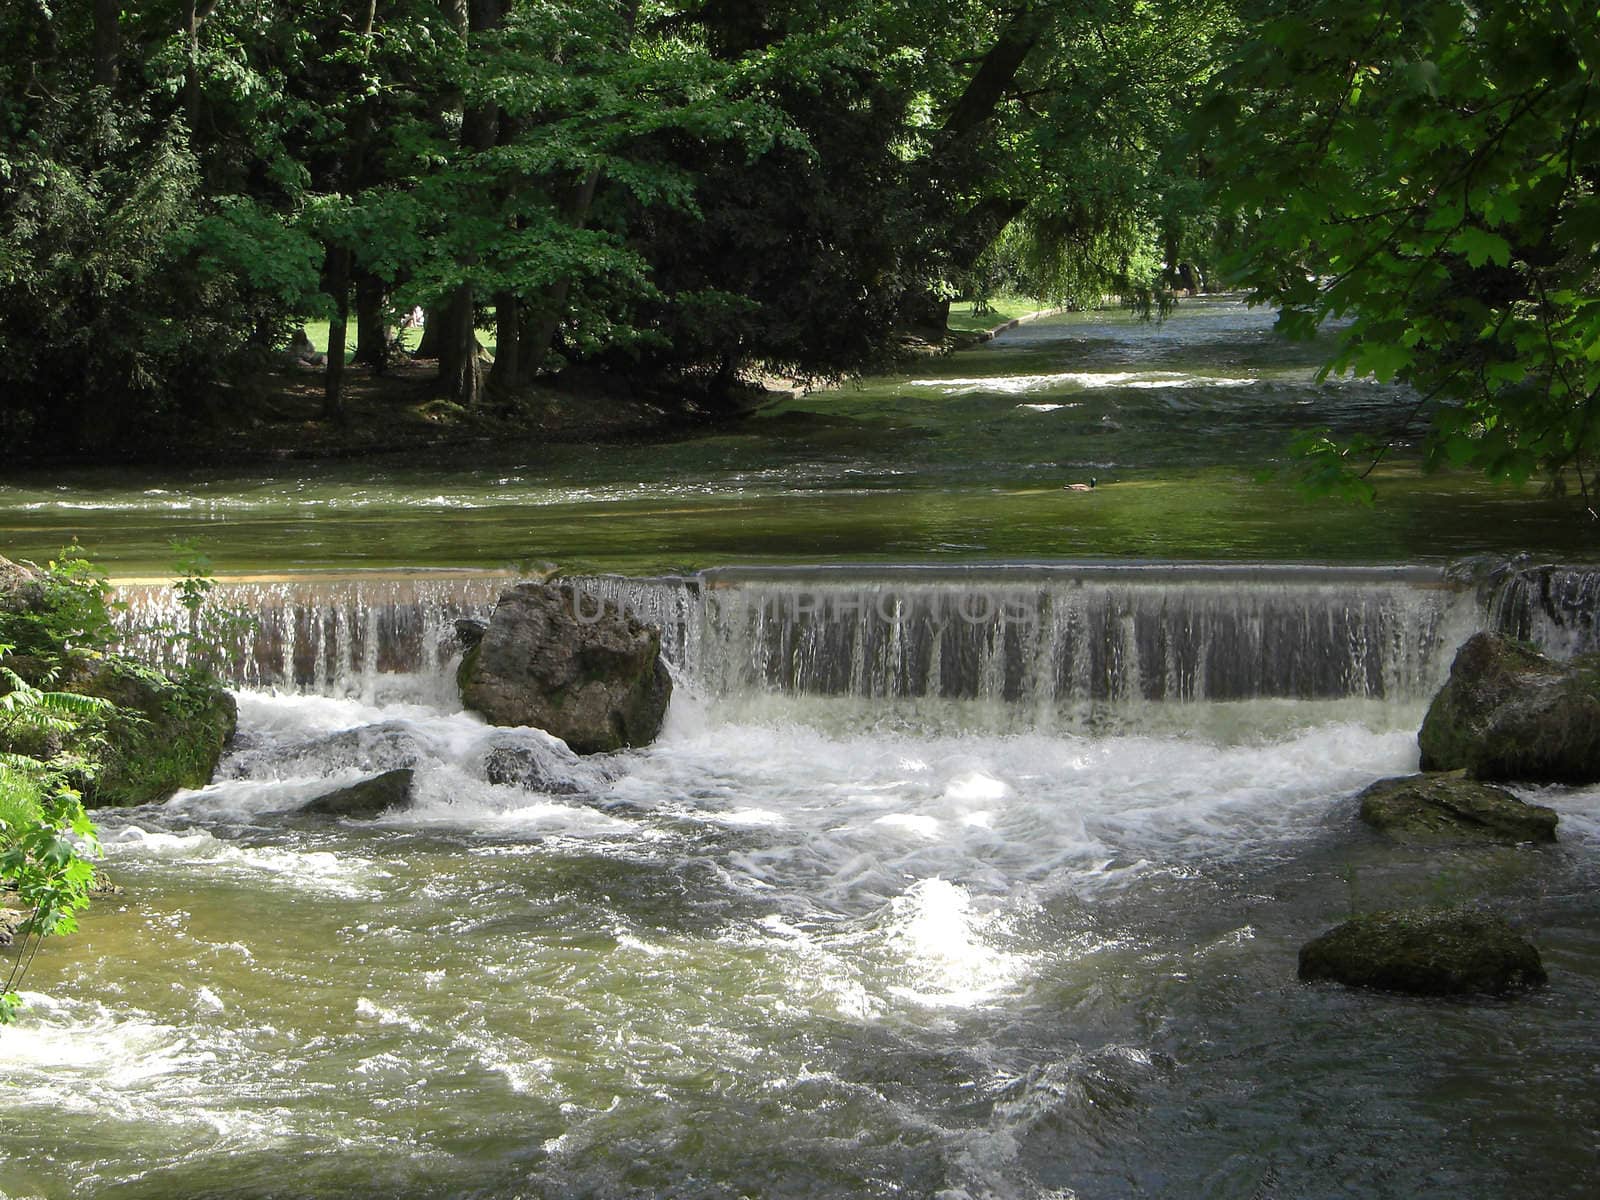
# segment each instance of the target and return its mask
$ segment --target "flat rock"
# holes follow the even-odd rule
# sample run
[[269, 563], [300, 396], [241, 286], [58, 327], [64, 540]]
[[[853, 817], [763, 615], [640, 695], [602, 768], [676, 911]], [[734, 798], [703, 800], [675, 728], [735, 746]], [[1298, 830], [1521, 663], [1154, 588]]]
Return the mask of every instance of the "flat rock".
[[324, 794], [297, 809], [298, 814], [370, 819], [390, 810], [411, 808], [415, 802], [414, 771], [408, 768], [399, 768]]
[[1425, 996], [1451, 996], [1477, 993], [1502, 994], [1545, 984], [1547, 978], [1537, 949], [1499, 916], [1471, 909], [1427, 909], [1369, 913], [1345, 922], [1302, 947], [1299, 956], [1299, 978], [1304, 981], [1330, 980], [1353, 986]]
[[1468, 778], [1463, 771], [1414, 775], [1377, 781], [1360, 794], [1360, 815], [1366, 823], [1400, 841], [1483, 841], [1504, 844], [1556, 841], [1557, 813], [1548, 807], [1526, 803], [1503, 788]]

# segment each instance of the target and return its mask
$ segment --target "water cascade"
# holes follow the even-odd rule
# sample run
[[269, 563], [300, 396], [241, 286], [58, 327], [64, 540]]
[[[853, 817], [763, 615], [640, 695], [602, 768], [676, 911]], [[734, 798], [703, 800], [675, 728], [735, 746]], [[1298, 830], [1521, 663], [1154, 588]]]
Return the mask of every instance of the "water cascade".
[[[680, 678], [708, 696], [767, 694], [999, 701], [1022, 704], [1231, 700], [1256, 698], [1418, 700], [1438, 685], [1460, 640], [1486, 625], [1547, 642], [1567, 654], [1592, 640], [1597, 573], [1545, 568], [1540, 576], [1516, 573], [1480, 598], [1436, 569], [1172, 564], [1073, 564], [954, 568], [843, 567], [718, 569], [684, 577], [589, 576], [570, 580], [590, 602], [609, 602], [662, 629], [664, 653]], [[487, 617], [507, 577], [486, 574], [223, 583], [212, 599], [253, 616], [255, 627], [238, 639], [224, 673], [234, 685], [371, 698], [384, 679], [441, 672], [458, 652], [453, 623], [461, 616]], [[167, 587], [124, 587], [131, 649], [169, 659], [183, 652], [170, 630], [184, 628], [188, 616]]]
[[[457, 647], [451, 642], [457, 617], [488, 614], [507, 579], [504, 575], [439, 573], [407, 575], [333, 576], [261, 581], [247, 580], [220, 583], [208, 599], [208, 608], [245, 617], [246, 626], [223, 637], [230, 654], [219, 670], [229, 685], [251, 688], [282, 688], [313, 693], [372, 697], [380, 682], [400, 676], [436, 673]], [[119, 587], [126, 649], [144, 659], [169, 666], [183, 664], [188, 648], [179, 634], [191, 628], [190, 616], [171, 587], [140, 584]]]
[[1553, 656], [1564, 658], [1598, 649], [1597, 635], [1600, 631], [1600, 567], [1529, 563], [1521, 559], [1494, 566], [1479, 584], [1479, 594], [1489, 628], [1534, 643]]

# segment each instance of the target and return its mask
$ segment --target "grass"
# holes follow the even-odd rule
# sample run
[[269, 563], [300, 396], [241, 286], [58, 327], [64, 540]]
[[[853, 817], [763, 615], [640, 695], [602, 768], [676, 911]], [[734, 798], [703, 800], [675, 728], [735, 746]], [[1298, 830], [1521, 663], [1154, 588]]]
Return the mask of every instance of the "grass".
[[[321, 353], [327, 353], [329, 334], [329, 322], [325, 320], [306, 321], [304, 328], [313, 346]], [[409, 328], [401, 332], [401, 343], [407, 351], [414, 351], [420, 341], [422, 330], [414, 328]], [[353, 361], [356, 344], [356, 328], [353, 320], [347, 325], [346, 336], [346, 362]]]
[[[304, 327], [312, 344], [319, 352], [326, 353], [328, 344], [329, 322], [325, 320], [306, 321]], [[413, 327], [401, 331], [401, 344], [407, 352], [414, 352], [420, 342], [423, 330]], [[346, 362], [353, 361], [356, 344], [356, 328], [353, 318], [347, 326], [346, 339]], [[495, 349], [495, 343], [492, 337], [487, 337], [480, 330], [480, 340], [491, 355]]]
[[1003, 293], [991, 298], [988, 303], [989, 311], [979, 314], [973, 314], [973, 301], [961, 301], [951, 304], [947, 327], [953, 332], [979, 333], [1047, 307], [1043, 302], [1033, 297]]

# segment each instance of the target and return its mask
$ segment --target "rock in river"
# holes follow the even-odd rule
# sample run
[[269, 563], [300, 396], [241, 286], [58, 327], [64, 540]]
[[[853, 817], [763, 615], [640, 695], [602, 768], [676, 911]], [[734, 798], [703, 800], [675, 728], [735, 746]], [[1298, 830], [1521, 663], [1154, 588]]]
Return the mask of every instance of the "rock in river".
[[660, 631], [620, 612], [616, 605], [585, 597], [569, 585], [521, 583], [503, 591], [481, 643], [467, 653], [458, 676], [464, 704], [498, 726], [535, 726], [563, 739], [575, 752], [586, 754], [647, 745], [659, 732], [672, 691], [671, 679], [660, 656]]
[[1418, 737], [1423, 771], [1466, 770], [1472, 777], [1490, 780], [1582, 784], [1600, 782], [1600, 655], [1584, 655], [1565, 663], [1552, 661], [1528, 646], [1489, 634], [1477, 634], [1462, 645], [1452, 665], [1450, 678], [1431, 703]]
[[1359, 794], [1360, 814], [1366, 823], [1400, 841], [1437, 841], [1464, 840], [1514, 844], [1524, 842], [1551, 842], [1556, 839], [1557, 813], [1548, 807], [1525, 803], [1503, 788], [1470, 779], [1460, 771], [1424, 774], [1380, 780]]
[[373, 818], [388, 810], [409, 808], [415, 803], [414, 772], [407, 767], [390, 771], [322, 795], [297, 810], [300, 814], [357, 818]]
[[1547, 980], [1538, 951], [1499, 916], [1470, 909], [1430, 909], [1378, 912], [1355, 917], [1303, 946], [1298, 957], [1300, 980], [1332, 980], [1349, 985], [1429, 996], [1446, 996], [1479, 993], [1500, 994], [1543, 984]]

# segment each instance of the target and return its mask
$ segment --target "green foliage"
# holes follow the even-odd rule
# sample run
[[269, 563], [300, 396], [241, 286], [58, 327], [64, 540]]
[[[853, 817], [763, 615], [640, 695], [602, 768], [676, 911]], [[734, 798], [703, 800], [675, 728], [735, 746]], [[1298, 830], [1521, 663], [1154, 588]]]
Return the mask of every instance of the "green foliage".
[[[91, 859], [99, 852], [94, 828], [83, 809], [80, 795], [67, 783], [68, 773], [85, 769], [81, 759], [59, 755], [47, 761], [11, 753], [0, 753], [0, 897], [21, 904], [28, 917], [17, 931], [21, 939], [0, 994], [0, 1025], [12, 1021], [20, 1005], [16, 992], [43, 936], [71, 933], [76, 927], [76, 913], [87, 906], [94, 876]], [[4, 661], [13, 648], [0, 644], [0, 685], [8, 689], [0, 698], [0, 744], [9, 744], [15, 731], [60, 736], [95, 727], [110, 711], [109, 703], [101, 699], [38, 689], [20, 678]]]
[[1248, 237], [1237, 271], [1257, 299], [1282, 306], [1281, 327], [1303, 335], [1329, 316], [1349, 319], [1329, 370], [1403, 381], [1416, 391], [1414, 406], [1391, 430], [1373, 430], [1365, 448], [1307, 439], [1320, 483], [1338, 490], [1397, 441], [1424, 434], [1428, 462], [1476, 468], [1503, 480], [1572, 476], [1587, 498], [1600, 428], [1600, 172], [1600, 100], [1596, 84], [1600, 31], [1591, 4], [1552, 0], [1426, 0], [1397, 9], [1375, 1], [1270, 5], [1204, 105], [1223, 199], [1238, 212]]
[[198, 8], [192, 37], [172, 6], [123, 6], [107, 62], [88, 10], [23, 4], [1, 12], [0, 125], [13, 135], [0, 150], [0, 386], [23, 399], [0, 414], [0, 432], [14, 443], [109, 451], [157, 430], [180, 435], [222, 401], [250, 404], [248, 392], [217, 385], [247, 378], [307, 315], [342, 319], [352, 288], [368, 320], [423, 304], [459, 372], [446, 391], [468, 405], [471, 326], [497, 325], [505, 385], [581, 361], [687, 393], [726, 391], [751, 367], [831, 378], [873, 362], [920, 307], [979, 277], [973, 264], [1013, 217], [1026, 212], [1027, 286], [1056, 298], [1157, 292], [1164, 259], [1202, 260], [1210, 222], [1191, 156], [1167, 148], [1185, 91], [1209, 69], [1227, 9], [1165, 0], [1118, 7], [1045, 0], [1006, 6], [983, 0], [773, 0], [756, 5], [676, 0], [491, 0], [460, 7], [408, 0], [362, 9], [326, 0], [293, 6], [222, 0]]
[[95, 828], [85, 813], [79, 795], [49, 770], [31, 772], [0, 762], [0, 882], [28, 915], [17, 931], [18, 942], [0, 994], [0, 1025], [12, 1021], [21, 1005], [17, 993], [43, 937], [73, 933], [77, 927], [77, 913], [88, 906], [94, 879], [93, 859], [99, 851]]
[[112, 587], [104, 574], [83, 556], [82, 548], [75, 543], [63, 549], [59, 558], [48, 564], [43, 583], [42, 603], [14, 612], [0, 611], [0, 641], [21, 653], [58, 657], [75, 649], [99, 649], [116, 641], [115, 615], [123, 606], [112, 599]]
[[[260, 625], [254, 613], [242, 608], [219, 604], [213, 595], [217, 585], [211, 561], [196, 541], [174, 539], [171, 544], [175, 557], [176, 578], [171, 585], [185, 616], [178, 625], [158, 630], [166, 635], [171, 656], [161, 666], [181, 673], [180, 681], [194, 694], [188, 697], [190, 715], [202, 714], [213, 701], [213, 693], [224, 664], [231, 661], [245, 641]], [[167, 681], [158, 675], [148, 681], [163, 684]]]

